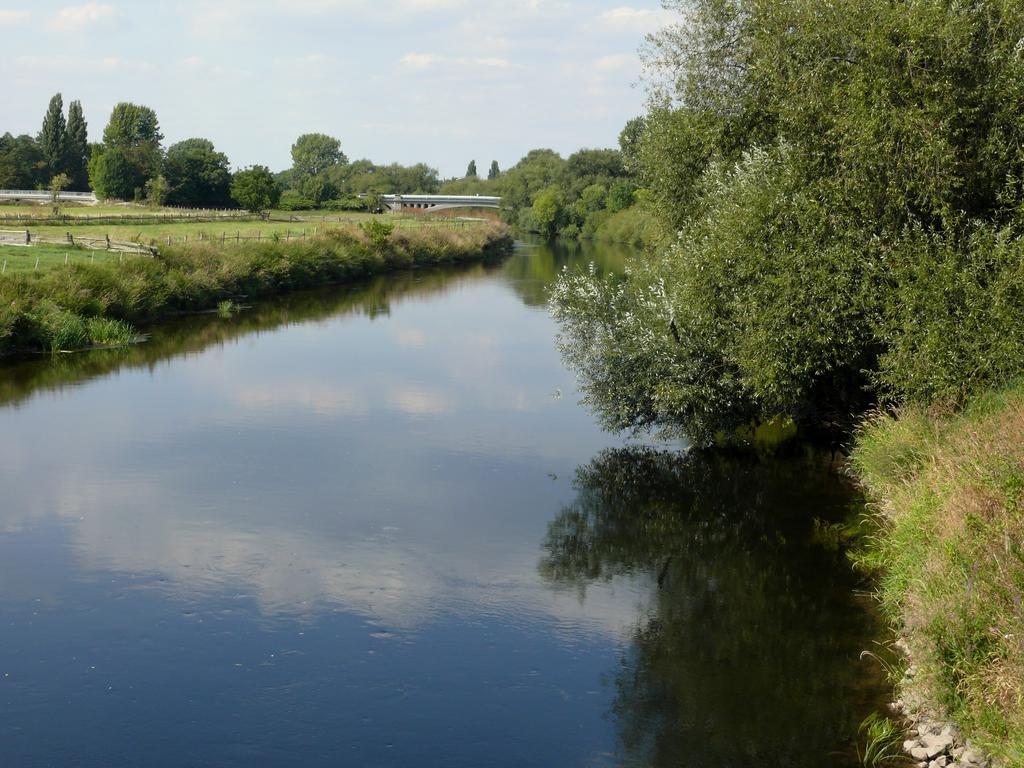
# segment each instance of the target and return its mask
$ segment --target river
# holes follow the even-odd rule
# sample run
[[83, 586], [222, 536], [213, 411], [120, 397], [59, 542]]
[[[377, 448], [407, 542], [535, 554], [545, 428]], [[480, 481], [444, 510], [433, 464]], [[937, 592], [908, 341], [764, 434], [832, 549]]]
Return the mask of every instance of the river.
[[603, 434], [579, 398], [553, 343], [557, 330], [545, 307], [546, 288], [565, 264], [621, 271], [622, 249], [523, 244], [503, 263], [390, 275], [359, 285], [292, 295], [226, 319], [210, 314], [160, 324], [136, 347], [25, 361], [0, 367], [0, 764], [7, 766], [382, 766], [466, 768], [485, 766], [814, 766], [851, 764], [857, 727], [888, 692], [876, 664], [859, 656], [883, 635], [868, 598], [836, 544], [833, 525], [855, 512], [857, 498], [821, 455], [808, 451], [772, 458], [685, 454], [684, 447]]

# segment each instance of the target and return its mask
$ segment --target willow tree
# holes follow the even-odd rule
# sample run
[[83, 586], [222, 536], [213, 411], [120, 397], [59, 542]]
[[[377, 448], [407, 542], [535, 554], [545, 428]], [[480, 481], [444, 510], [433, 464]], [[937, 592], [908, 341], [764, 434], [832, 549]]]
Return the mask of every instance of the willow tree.
[[568, 353], [582, 371], [586, 394], [614, 428], [668, 427], [706, 441], [723, 431], [779, 416], [807, 423], [828, 421], [863, 407], [865, 395], [895, 402], [956, 403], [977, 387], [998, 386], [1024, 373], [1024, 294], [1017, 287], [1024, 256], [1024, 54], [1024, 5], [1008, 0], [964, 4], [945, 0], [880, 5], [874, 0], [669, 0], [681, 21], [650, 37], [645, 55], [654, 80], [648, 114], [622, 137], [626, 163], [636, 167], [673, 245], [634, 263], [626, 287], [568, 276], [554, 293]]

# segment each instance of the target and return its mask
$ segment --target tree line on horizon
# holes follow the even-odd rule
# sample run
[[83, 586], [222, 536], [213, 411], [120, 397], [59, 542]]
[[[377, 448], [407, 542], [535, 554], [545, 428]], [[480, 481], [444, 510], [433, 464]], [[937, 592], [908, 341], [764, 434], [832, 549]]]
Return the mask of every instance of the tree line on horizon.
[[71, 101], [65, 118], [63, 96], [59, 93], [51, 98], [39, 134], [15, 136], [8, 132], [0, 137], [0, 189], [49, 189], [57, 182], [63, 189], [94, 192], [100, 198], [197, 208], [242, 207], [259, 211], [277, 205], [294, 210], [318, 208], [359, 210], [375, 205], [378, 194], [436, 193], [442, 183], [437, 170], [423, 163], [406, 166], [396, 163], [380, 165], [364, 158], [349, 162], [337, 138], [318, 133], [300, 135], [291, 148], [292, 167], [276, 174], [263, 164], [233, 171], [227, 156], [207, 138], [189, 138], [165, 148], [158, 118], [153, 108], [128, 102], [116, 104], [99, 142], [88, 142], [88, 127], [79, 101]]
[[376, 210], [380, 194], [484, 194], [503, 197], [505, 218], [514, 225], [550, 237], [592, 236], [617, 215], [644, 199], [630, 155], [628, 126], [616, 149], [584, 149], [565, 158], [550, 149], [533, 149], [505, 172], [494, 159], [485, 178], [479, 178], [475, 159], [469, 162], [464, 178], [441, 179], [437, 170], [422, 162], [407, 167], [397, 163], [377, 164], [367, 159], [349, 160], [338, 138], [320, 132], [299, 135], [291, 148], [292, 167], [275, 174], [263, 164], [232, 171], [228, 157], [207, 138], [189, 138], [166, 147], [155, 110], [126, 101], [114, 106], [99, 142], [88, 142], [88, 127], [79, 101], [71, 101], [65, 118], [63, 96], [59, 92], [51, 98], [38, 135], [0, 135], [0, 189], [48, 189], [60, 178], [59, 186], [74, 191], [92, 191], [100, 198], [199, 208], [224, 208], [237, 206], [256, 211], [277, 207], [286, 210]]

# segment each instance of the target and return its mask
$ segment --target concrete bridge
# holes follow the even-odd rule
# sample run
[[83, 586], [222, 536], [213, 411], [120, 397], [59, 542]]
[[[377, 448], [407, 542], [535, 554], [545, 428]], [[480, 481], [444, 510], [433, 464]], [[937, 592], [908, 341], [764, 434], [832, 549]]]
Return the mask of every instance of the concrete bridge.
[[[52, 201], [52, 193], [44, 190], [0, 190], [0, 201], [20, 201], [36, 203], [47, 203]], [[58, 202], [77, 203], [88, 205], [95, 205], [98, 201], [93, 192], [61, 192], [58, 196]]]
[[383, 195], [379, 198], [381, 206], [395, 212], [427, 212], [461, 208], [477, 208], [500, 209], [501, 197], [496, 197], [473, 195]]

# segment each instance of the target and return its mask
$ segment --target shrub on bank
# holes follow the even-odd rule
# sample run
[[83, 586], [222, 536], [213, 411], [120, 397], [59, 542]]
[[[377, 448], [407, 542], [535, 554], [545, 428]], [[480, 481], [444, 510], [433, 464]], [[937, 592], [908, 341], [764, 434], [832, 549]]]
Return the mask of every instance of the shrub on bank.
[[920, 409], [874, 419], [860, 431], [852, 458], [856, 470], [876, 503], [878, 534], [868, 538], [860, 563], [878, 573], [880, 602], [889, 618], [908, 641], [926, 699], [944, 707], [971, 739], [1017, 766], [1024, 758], [1024, 527], [1024, 386], [976, 399], [959, 415], [941, 418]]
[[284, 211], [306, 211], [315, 209], [317, 206], [315, 201], [305, 197], [297, 191], [293, 190], [287, 190], [282, 193], [277, 205], [278, 209]]
[[343, 197], [325, 201], [321, 203], [321, 209], [331, 211], [348, 211], [353, 212], [362, 211], [366, 211], [368, 207], [368, 201], [357, 197]]
[[584, 236], [600, 241], [628, 244], [636, 247], [653, 246], [658, 244], [659, 238], [663, 236], [663, 232], [653, 214], [646, 206], [641, 204], [612, 213], [606, 211], [604, 216], [597, 216], [587, 222], [583, 232]]
[[214, 308], [222, 301], [242, 296], [252, 299], [301, 288], [353, 280], [387, 270], [489, 258], [509, 252], [512, 241], [505, 226], [488, 224], [451, 231], [432, 228], [413, 229], [380, 239], [358, 231], [330, 230], [319, 237], [296, 241], [251, 241], [234, 244], [200, 242], [168, 247], [156, 259], [136, 258], [121, 264], [76, 265], [39, 274], [12, 274], [0, 279], [0, 355], [24, 351], [54, 351], [127, 341], [133, 332], [128, 324], [148, 321], [170, 314]]

